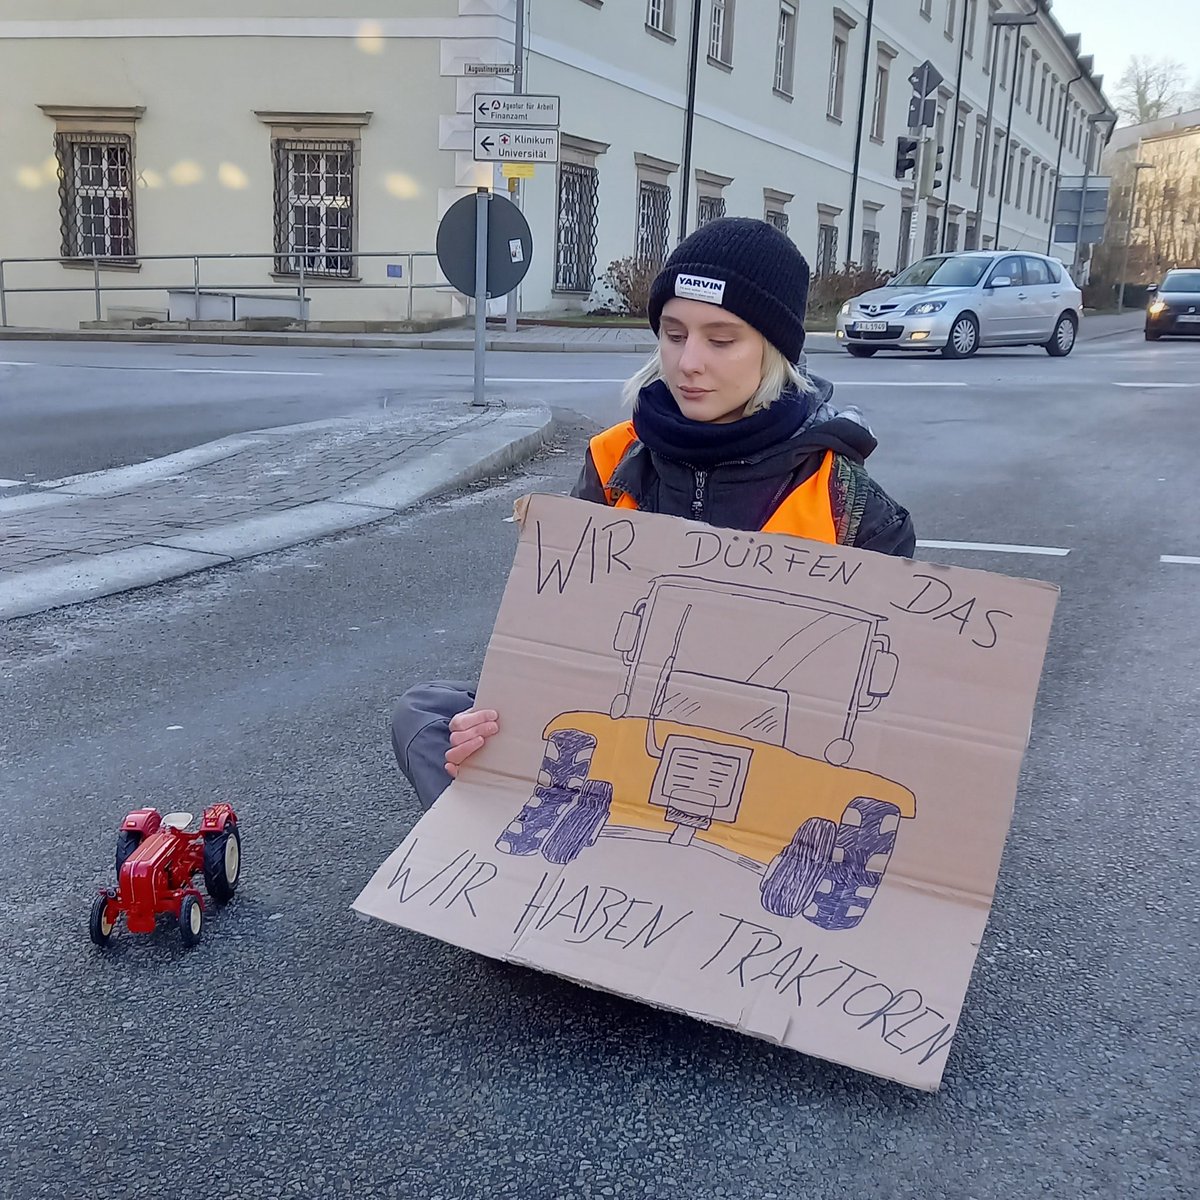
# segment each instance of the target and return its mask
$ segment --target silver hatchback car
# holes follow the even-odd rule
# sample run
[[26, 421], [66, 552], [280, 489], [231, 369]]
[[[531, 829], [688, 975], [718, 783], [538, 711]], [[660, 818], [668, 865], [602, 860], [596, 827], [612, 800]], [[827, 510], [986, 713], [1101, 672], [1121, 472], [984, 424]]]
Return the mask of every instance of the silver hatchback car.
[[1059, 260], [1035, 253], [978, 251], [928, 256], [908, 267], [885, 285], [845, 303], [837, 316], [836, 337], [852, 356], [868, 357], [880, 350], [940, 351], [945, 358], [964, 358], [973, 355], [980, 346], [1040, 345], [1052, 356], [1066, 356], [1074, 346], [1082, 312], [1082, 295]]

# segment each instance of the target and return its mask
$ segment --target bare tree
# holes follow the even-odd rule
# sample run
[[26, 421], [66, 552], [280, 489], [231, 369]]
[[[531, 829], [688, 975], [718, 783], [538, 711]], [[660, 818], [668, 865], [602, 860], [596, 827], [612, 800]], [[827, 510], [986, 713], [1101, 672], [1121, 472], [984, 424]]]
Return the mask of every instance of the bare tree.
[[1115, 97], [1117, 111], [1132, 124], [1141, 124], [1182, 111], [1189, 100], [1186, 69], [1182, 64], [1172, 59], [1133, 55], [1119, 81]]

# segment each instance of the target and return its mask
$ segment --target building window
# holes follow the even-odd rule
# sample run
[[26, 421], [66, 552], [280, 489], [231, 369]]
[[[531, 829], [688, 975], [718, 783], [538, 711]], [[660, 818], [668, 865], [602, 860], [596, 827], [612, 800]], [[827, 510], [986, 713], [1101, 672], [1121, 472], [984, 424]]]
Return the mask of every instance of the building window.
[[1006, 182], [1004, 192], [1004, 203], [1008, 204], [1012, 204], [1016, 172], [1016, 161], [1017, 151], [1014, 146], [1009, 152], [1007, 161]]
[[783, 234], [787, 234], [789, 229], [789, 217], [787, 213], [781, 210], [775, 209], [767, 209], [765, 212], [765, 221], [774, 228]]
[[276, 273], [299, 274], [302, 265], [305, 275], [353, 277], [355, 143], [351, 141], [301, 141], [279, 138], [273, 141]]
[[61, 253], [64, 258], [96, 258], [110, 262], [133, 263], [136, 253], [133, 187], [133, 135], [118, 133], [61, 132], [56, 134], [55, 145], [58, 165], [61, 223]]
[[964, 249], [969, 250], [979, 249], [978, 244], [977, 228], [975, 222], [974, 216], [970, 215], [967, 222], [964, 240]]
[[1043, 64], [1039, 96], [1038, 110], [1037, 119], [1040, 126], [1046, 123], [1046, 116], [1045, 112], [1047, 93], [1049, 81], [1049, 65]]
[[999, 167], [1002, 150], [1002, 141], [998, 136], [993, 142], [989, 180], [989, 195], [996, 195], [999, 172]]
[[938, 216], [934, 214], [928, 214], [926, 217], [923, 256], [928, 256], [937, 252], [938, 232]]
[[792, 95], [794, 76], [796, 16], [796, 6], [788, 0], [781, 0], [778, 24], [775, 69], [775, 89], [788, 96]]
[[954, 179], [962, 179], [962, 168], [965, 149], [967, 119], [965, 114], [960, 112], [956, 123], [953, 165]]
[[1014, 101], [1019, 105], [1024, 81], [1024, 74], [1027, 61], [1028, 42], [1020, 41], [1017, 49], [1016, 78], [1014, 93]]
[[718, 195], [699, 195], [698, 200], [697, 223], [698, 227], [725, 216], [726, 212], [726, 206], [724, 198]]
[[978, 0], [967, 0], [967, 6], [965, 46], [965, 53], [967, 57], [973, 58], [978, 9]]
[[971, 179], [971, 187], [978, 187], [983, 161], [983, 153], [985, 122], [982, 118], [977, 120], [972, 158]]
[[823, 217], [818, 227], [817, 250], [815, 269], [816, 276], [820, 277], [833, 273], [836, 269], [838, 233], [837, 226]]
[[1012, 29], [1006, 26], [1001, 37], [1001, 65], [997, 82], [1000, 88], [1007, 89], [1009, 59], [1012, 37]]
[[879, 265], [879, 256], [880, 236], [878, 231], [874, 229], [863, 229], [862, 237], [861, 266], [867, 270], [877, 270]]
[[1040, 57], [1036, 51], [1032, 51], [1030, 55], [1029, 65], [1028, 86], [1028, 90], [1026, 98], [1026, 108], [1028, 113], [1032, 116], [1033, 110], [1033, 102], [1037, 77], [1037, 70]]
[[960, 228], [957, 221], [950, 221], [947, 226], [947, 232], [945, 248], [946, 252], [951, 253], [958, 251], [959, 247], [959, 238]]
[[590, 292], [594, 283], [598, 217], [599, 171], [594, 165], [563, 161], [559, 167], [555, 259], [555, 290], [571, 292]]
[[671, 192], [668, 184], [642, 179], [639, 183], [635, 254], [639, 260], [656, 268], [661, 266], [666, 256], [669, 229]]
[[786, 206], [793, 198], [793, 194], [770, 188], [763, 188], [764, 202], [764, 220], [782, 233], [787, 234], [789, 230], [789, 217], [786, 211]]
[[1043, 217], [1045, 200], [1045, 189], [1048, 169], [1044, 164], [1039, 174], [1038, 191], [1036, 213], [1039, 219]]
[[675, 0], [647, 0], [646, 25], [652, 30], [670, 36], [674, 36], [675, 30]]
[[946, 18], [944, 32], [946, 38], [951, 40], [955, 39], [956, 27], [955, 19], [957, 14], [957, 0], [947, 0], [946, 7]]
[[871, 136], [878, 141], [883, 141], [885, 132], [887, 95], [890, 71], [889, 61], [879, 61], [876, 68], [874, 94], [871, 123]]
[[842, 116], [845, 76], [849, 31], [842, 23], [835, 21], [830, 63], [827, 100], [827, 116], [832, 119], [840, 120]]
[[727, 66], [732, 65], [732, 54], [734, 23], [734, 8], [735, 0], [712, 0], [708, 57], [712, 61]]

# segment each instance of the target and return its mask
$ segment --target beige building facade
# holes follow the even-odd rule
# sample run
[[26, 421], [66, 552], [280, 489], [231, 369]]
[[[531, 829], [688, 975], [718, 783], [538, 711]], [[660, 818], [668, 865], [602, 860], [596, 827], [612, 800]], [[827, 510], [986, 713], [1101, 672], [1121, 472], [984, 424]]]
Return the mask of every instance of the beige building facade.
[[[516, 0], [380, 0], [357, 11], [318, 0], [210, 0], [200, 9], [181, 0], [61, 0], [48, 18], [43, 0], [6, 0], [0, 20], [0, 194], [4, 316], [10, 325], [64, 327], [83, 321], [186, 311], [199, 290], [216, 309], [236, 295], [241, 315], [304, 297], [313, 322], [392, 322], [462, 314], [465, 303], [440, 278], [432, 255], [440, 216], [477, 186], [506, 187], [498, 168], [472, 161], [474, 95], [512, 89], [512, 78], [472, 75], [474, 64], [513, 64]], [[820, 274], [853, 262], [891, 270], [915, 253], [981, 244], [1046, 250], [1055, 178], [1083, 173], [1088, 117], [1108, 107], [1089, 61], [1046, 11], [1025, 27], [994, 26], [988, 15], [1025, 12], [1019, 0], [888, 0], [877, 2], [869, 33], [865, 0], [701, 0], [686, 228], [721, 214], [761, 216], [789, 232]], [[690, 0], [525, 0], [525, 91], [561, 96], [561, 161], [537, 167], [519, 194], [536, 246], [520, 296], [523, 312], [580, 308], [611, 261], [632, 256], [660, 260], [679, 238], [693, 6]], [[912, 180], [895, 179], [896, 139], [907, 132], [909, 73], [928, 58], [945, 78], [934, 94], [943, 167], [931, 199], [915, 198]], [[982, 224], [975, 216], [983, 181]]]

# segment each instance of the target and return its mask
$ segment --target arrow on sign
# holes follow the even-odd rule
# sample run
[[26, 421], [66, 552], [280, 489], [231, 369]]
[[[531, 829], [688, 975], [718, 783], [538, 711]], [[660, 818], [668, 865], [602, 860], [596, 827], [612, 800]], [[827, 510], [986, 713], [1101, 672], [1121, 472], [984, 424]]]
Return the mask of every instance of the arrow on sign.
[[485, 103], [481, 103], [478, 107], [478, 112], [482, 115], [487, 116], [488, 106], [485, 101]]
[[493, 143], [491, 137], [489, 136], [483, 138], [480, 142], [480, 147], [487, 153], [491, 152]]

